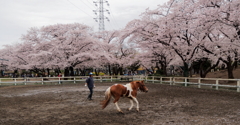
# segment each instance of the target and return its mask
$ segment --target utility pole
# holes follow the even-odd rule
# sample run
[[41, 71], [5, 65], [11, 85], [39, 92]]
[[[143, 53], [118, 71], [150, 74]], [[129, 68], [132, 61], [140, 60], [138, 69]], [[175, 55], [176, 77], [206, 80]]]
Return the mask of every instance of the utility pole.
[[98, 1], [94, 1], [92, 2], [96, 5], [95, 6], [99, 7], [95, 10], [92, 11], [97, 15], [96, 19], [95, 17], [94, 20], [99, 23], [99, 32], [103, 31], [105, 30], [105, 26], [104, 22], [105, 18], [107, 21], [110, 21], [109, 18], [104, 16], [105, 11], [106, 12], [109, 14], [110, 14], [109, 10], [108, 10], [104, 8], [104, 4], [107, 4], [108, 7], [109, 5], [108, 1], [104, 0], [96, 0]]

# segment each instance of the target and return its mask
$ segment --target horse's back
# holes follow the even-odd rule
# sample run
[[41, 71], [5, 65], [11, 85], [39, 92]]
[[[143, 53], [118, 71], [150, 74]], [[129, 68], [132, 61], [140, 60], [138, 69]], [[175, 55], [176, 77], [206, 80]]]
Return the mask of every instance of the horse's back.
[[111, 86], [110, 90], [112, 95], [117, 96], [123, 96], [127, 91], [126, 87], [122, 86], [124, 85], [118, 84], [114, 84], [116, 85]]

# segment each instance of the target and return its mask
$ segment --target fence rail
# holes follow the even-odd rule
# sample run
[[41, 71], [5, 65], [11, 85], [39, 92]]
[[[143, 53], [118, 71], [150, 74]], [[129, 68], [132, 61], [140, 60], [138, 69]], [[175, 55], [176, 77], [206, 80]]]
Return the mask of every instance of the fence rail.
[[[94, 76], [94, 80], [98, 82], [125, 82], [137, 80], [145, 80], [145, 82], [150, 83], [155, 83], [164, 84], [175, 85], [190, 86], [194, 86], [200, 88], [204, 87], [205, 86], [216, 89], [216, 90], [223, 89], [227, 89], [231, 88], [233, 90], [237, 90], [235, 91], [240, 92], [240, 79], [230, 79], [210, 78], [200, 78], [180, 77], [170, 77], [150, 76]], [[45, 84], [62, 84], [65, 82], [73, 82], [74, 84], [79, 83], [84, 83], [86, 78], [89, 76], [76, 76], [74, 77], [36, 77], [16, 78], [0, 78], [0, 86], [9, 85], [24, 85]]]

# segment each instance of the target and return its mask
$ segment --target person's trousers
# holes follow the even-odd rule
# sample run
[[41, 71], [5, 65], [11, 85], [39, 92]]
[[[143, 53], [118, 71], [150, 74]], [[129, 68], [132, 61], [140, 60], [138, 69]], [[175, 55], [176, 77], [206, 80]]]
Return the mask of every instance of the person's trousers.
[[89, 88], [90, 92], [89, 96], [88, 94], [88, 99], [92, 99], [93, 89], [94, 88]]

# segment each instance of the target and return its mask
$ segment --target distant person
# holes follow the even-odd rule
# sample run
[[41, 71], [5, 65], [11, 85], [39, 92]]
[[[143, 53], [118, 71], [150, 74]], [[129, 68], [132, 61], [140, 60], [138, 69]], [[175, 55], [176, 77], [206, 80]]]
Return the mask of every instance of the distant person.
[[61, 78], [62, 76], [61, 72], [60, 74], [59, 72], [58, 77], [61, 77], [59, 79], [60, 83], [58, 84], [62, 83], [61, 79], [62, 80]]
[[96, 86], [94, 84], [93, 73], [89, 73], [89, 76], [86, 80], [85, 87], [86, 85], [89, 89], [90, 91], [90, 93], [87, 98], [88, 100], [92, 100], [93, 88]]

